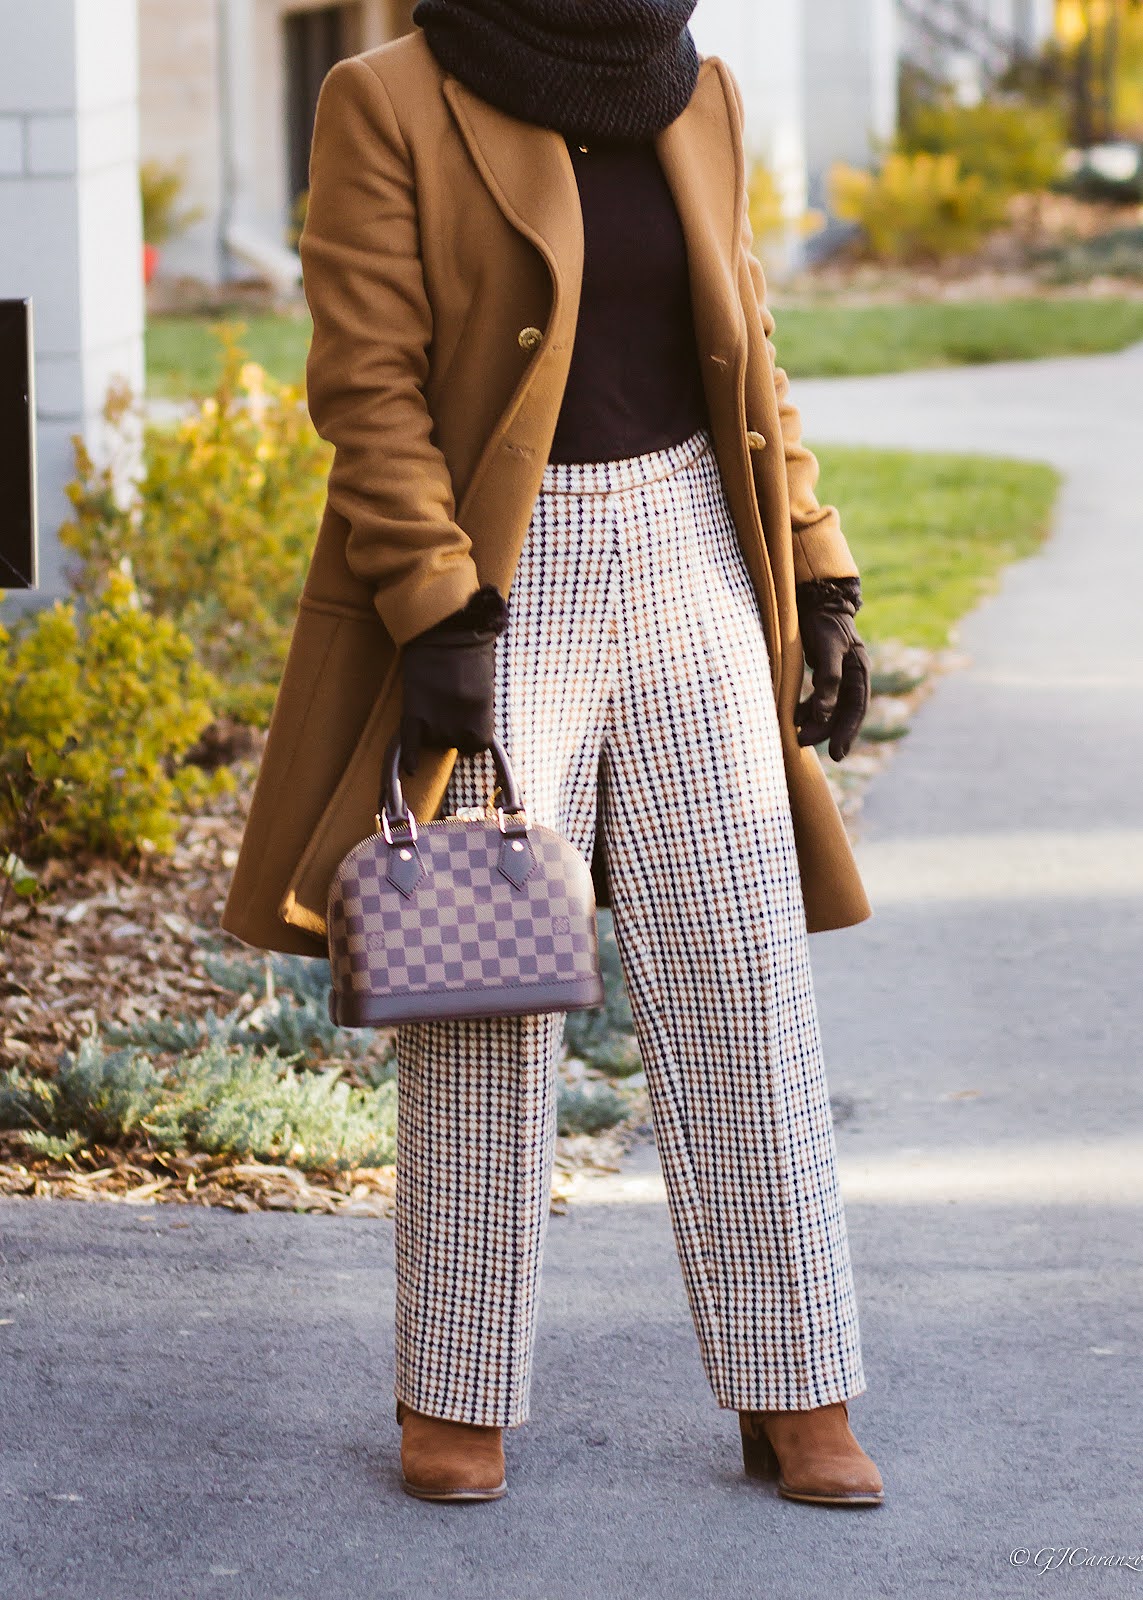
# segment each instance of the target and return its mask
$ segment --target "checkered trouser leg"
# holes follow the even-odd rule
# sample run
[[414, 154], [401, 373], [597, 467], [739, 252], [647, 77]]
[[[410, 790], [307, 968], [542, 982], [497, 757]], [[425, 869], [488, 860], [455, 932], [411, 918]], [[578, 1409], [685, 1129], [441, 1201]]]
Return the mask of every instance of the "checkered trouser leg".
[[[857, 1395], [865, 1388], [850, 1260], [808, 956], [803, 906], [764, 631], [706, 433], [678, 447], [622, 462], [548, 467], [510, 594], [510, 622], [497, 653], [497, 720], [534, 819], [559, 829], [589, 858], [597, 822], [603, 828], [617, 937], [648, 1082], [671, 1216], [704, 1368], [719, 1405], [735, 1409], [806, 1409]], [[476, 1423], [513, 1426], [526, 1419], [555, 1130], [555, 1071], [565, 1020], [560, 1015], [407, 1025], [398, 1031], [397, 1395], [418, 1412]], [[445, 807], [481, 804], [495, 780], [490, 756], [458, 758]]]

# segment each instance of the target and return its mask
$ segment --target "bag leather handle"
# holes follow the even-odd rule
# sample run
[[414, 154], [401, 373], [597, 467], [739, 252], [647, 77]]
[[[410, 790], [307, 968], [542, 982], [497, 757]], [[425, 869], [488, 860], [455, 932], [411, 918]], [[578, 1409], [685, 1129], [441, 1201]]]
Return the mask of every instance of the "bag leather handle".
[[[379, 797], [379, 813], [394, 822], [406, 824], [410, 815], [405, 799], [399, 773], [401, 749], [399, 733], [393, 736], [387, 748], [384, 759], [381, 791]], [[496, 769], [501, 796], [500, 809], [509, 814], [522, 812], [524, 808], [522, 797], [506, 749], [499, 739], [493, 737], [489, 747]]]

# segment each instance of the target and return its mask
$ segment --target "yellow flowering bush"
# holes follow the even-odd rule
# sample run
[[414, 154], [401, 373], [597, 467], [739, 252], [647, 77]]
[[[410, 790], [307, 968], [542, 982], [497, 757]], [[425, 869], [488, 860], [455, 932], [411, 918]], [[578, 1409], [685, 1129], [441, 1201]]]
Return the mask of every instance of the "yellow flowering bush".
[[[239, 342], [240, 328], [222, 328], [223, 368], [215, 390], [176, 422], [143, 425], [143, 471], [126, 496], [120, 491], [123, 469], [114, 449], [108, 465], [97, 465], [80, 442], [76, 444], [77, 477], [69, 491], [74, 513], [59, 537], [80, 559], [69, 577], [77, 593], [90, 594], [127, 557], [145, 606], [171, 621], [192, 640], [200, 661], [222, 684], [216, 710], [255, 725], [268, 721], [323, 505], [330, 453], [311, 427], [301, 390], [278, 382], [246, 358]], [[140, 423], [130, 396], [112, 395], [105, 415], [121, 458], [128, 457]]]
[[[234, 784], [226, 768], [212, 775], [180, 761], [212, 718], [219, 686], [197, 661], [193, 643], [169, 618], [153, 616], [142, 604], [127, 563], [109, 573], [101, 590], [84, 606], [61, 601], [0, 628], [0, 850], [17, 847], [29, 861], [84, 851], [124, 858], [172, 849], [178, 812]], [[33, 798], [34, 827], [28, 828], [28, 794]]]
[[986, 99], [971, 107], [950, 103], [919, 103], [909, 110], [897, 146], [903, 154], [955, 155], [963, 175], [978, 176], [997, 197], [1044, 190], [1062, 173], [1066, 142], [1063, 121], [1055, 107], [1034, 105], [1018, 100]]
[[859, 223], [873, 255], [883, 260], [939, 259], [972, 250], [1003, 217], [1003, 199], [977, 174], [963, 174], [956, 154], [889, 153], [879, 171], [871, 172], [835, 163], [829, 177], [830, 205], [836, 216]]
[[782, 194], [772, 169], [765, 162], [756, 161], [749, 171], [747, 195], [750, 221], [757, 255], [764, 259], [771, 243], [784, 237], [791, 229], [800, 237], [812, 236], [825, 226], [825, 217], [818, 210], [806, 210], [797, 219], [789, 219]]

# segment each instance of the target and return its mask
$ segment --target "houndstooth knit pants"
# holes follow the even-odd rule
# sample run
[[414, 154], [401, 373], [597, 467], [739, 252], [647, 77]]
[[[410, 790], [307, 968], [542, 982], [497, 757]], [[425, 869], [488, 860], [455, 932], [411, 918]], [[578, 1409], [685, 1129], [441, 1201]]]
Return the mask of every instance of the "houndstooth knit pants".
[[[509, 625], [497, 648], [497, 721], [533, 820], [557, 828], [590, 860], [598, 815], [608, 862], [614, 926], [645, 1069], [674, 1230], [705, 1371], [720, 1406], [737, 1409], [808, 1409], [864, 1391], [857, 1313], [808, 957], [804, 914], [764, 631], [707, 433], [680, 446], [620, 462], [548, 466], [510, 593]], [[555, 1079], [564, 1015], [405, 1024], [397, 1033], [398, 1104], [396, 1396], [420, 1413], [472, 1423], [513, 1427], [526, 1419], [556, 1125]], [[457, 757], [444, 809], [483, 804], [495, 781], [490, 755]]]

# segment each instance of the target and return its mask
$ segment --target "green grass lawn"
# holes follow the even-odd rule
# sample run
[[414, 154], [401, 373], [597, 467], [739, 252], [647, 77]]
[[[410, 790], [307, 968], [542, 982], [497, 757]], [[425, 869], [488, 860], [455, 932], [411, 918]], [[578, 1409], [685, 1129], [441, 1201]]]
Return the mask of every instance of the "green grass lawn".
[[[778, 308], [776, 337], [779, 359], [793, 377], [851, 375], [1117, 350], [1143, 338], [1143, 300], [1109, 299], [1096, 300], [1024, 300], [861, 307], [828, 306]], [[174, 397], [209, 389], [218, 372], [217, 319], [200, 316], [168, 316], [149, 319], [146, 340], [148, 389], [154, 395]], [[281, 380], [301, 383], [310, 332], [309, 317], [234, 313], [247, 329], [244, 339], [252, 358]]]
[[240, 340], [244, 349], [276, 379], [302, 385], [311, 329], [309, 316], [234, 312], [224, 319], [201, 316], [165, 316], [148, 318], [146, 333], [147, 388], [151, 395], [175, 398], [209, 391], [217, 380], [221, 366], [217, 330], [224, 321], [245, 328]]
[[775, 309], [778, 360], [793, 378], [855, 375], [1115, 351], [1143, 339], [1143, 300], [1109, 299], [1041, 299], [855, 307], [828, 305]]
[[839, 507], [846, 536], [862, 574], [864, 603], [857, 623], [864, 637], [939, 648], [949, 643], [950, 629], [992, 586], [997, 573], [1010, 562], [1033, 553], [1047, 534], [1060, 476], [1048, 466], [987, 457], [888, 451], [831, 446], [814, 448], [822, 467], [818, 498]]

